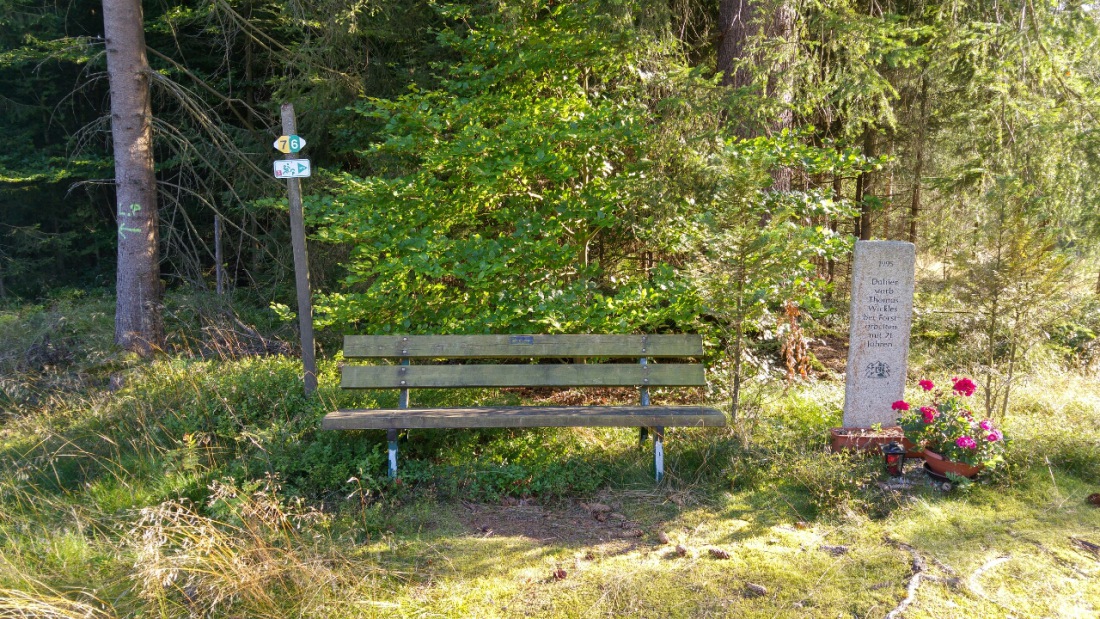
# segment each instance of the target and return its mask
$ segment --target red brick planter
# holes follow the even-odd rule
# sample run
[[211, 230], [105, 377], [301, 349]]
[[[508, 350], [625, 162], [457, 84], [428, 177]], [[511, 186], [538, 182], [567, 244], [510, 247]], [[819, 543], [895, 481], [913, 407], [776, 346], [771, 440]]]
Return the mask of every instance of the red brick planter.
[[920, 458], [924, 455], [917, 447], [904, 438], [904, 432], [900, 426], [884, 427], [879, 431], [869, 428], [830, 428], [830, 447], [833, 452], [848, 451], [871, 452], [879, 453], [882, 447], [892, 442], [897, 442], [907, 449], [907, 458]]

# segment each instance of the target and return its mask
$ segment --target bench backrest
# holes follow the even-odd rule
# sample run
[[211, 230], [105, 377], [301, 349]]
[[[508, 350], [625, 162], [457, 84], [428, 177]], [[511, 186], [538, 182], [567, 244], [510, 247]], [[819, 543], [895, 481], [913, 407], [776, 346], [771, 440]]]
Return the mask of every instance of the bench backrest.
[[[344, 355], [346, 359], [399, 359], [402, 365], [346, 365], [342, 370], [341, 387], [357, 389], [504, 387], [701, 386], [705, 385], [703, 366], [698, 363], [648, 363], [649, 359], [674, 358], [702, 358], [703, 350], [701, 335], [478, 335], [444, 336], [439, 335], [345, 336]], [[411, 365], [412, 360], [432, 361], [439, 359], [525, 359], [529, 362], [511, 364]], [[596, 359], [613, 361], [631, 358], [635, 363], [569, 363], [535, 364], [530, 359]]]

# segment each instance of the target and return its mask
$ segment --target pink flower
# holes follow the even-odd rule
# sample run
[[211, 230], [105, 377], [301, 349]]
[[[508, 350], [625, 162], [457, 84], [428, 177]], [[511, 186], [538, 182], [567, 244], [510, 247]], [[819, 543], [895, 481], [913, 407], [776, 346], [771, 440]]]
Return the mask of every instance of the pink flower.
[[931, 391], [934, 387], [934, 383], [931, 381], [926, 379], [919, 381], [918, 385], [925, 391]]
[[999, 441], [1003, 439], [1003, 434], [998, 430], [994, 430], [985, 438], [989, 442], [995, 442]]
[[987, 419], [983, 419], [979, 424], [979, 426], [982, 430], [989, 431], [993, 430], [993, 425], [991, 421]]
[[961, 448], [968, 449], [976, 449], [977, 445], [973, 438], [969, 436], [961, 436], [956, 441], [956, 445]]
[[970, 378], [963, 378], [959, 379], [955, 378], [953, 388], [955, 392], [967, 397], [971, 396], [975, 391], [977, 386]]
[[924, 423], [932, 423], [938, 415], [938, 411], [931, 407], [926, 406], [919, 409], [922, 414]]
[[892, 409], [898, 411], [906, 411], [910, 410], [910, 405], [903, 400], [898, 400], [892, 404]]

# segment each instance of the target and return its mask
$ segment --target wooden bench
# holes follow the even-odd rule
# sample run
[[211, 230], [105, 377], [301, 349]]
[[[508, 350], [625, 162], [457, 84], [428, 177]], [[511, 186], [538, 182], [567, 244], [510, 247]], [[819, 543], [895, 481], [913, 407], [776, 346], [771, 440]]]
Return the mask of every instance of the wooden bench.
[[[323, 430], [388, 429], [390, 477], [397, 476], [397, 430], [428, 428], [503, 428], [595, 426], [640, 428], [640, 442], [644, 444], [651, 428], [654, 439], [657, 482], [664, 478], [663, 451], [664, 428], [672, 426], [710, 427], [727, 425], [722, 411], [700, 406], [651, 406], [649, 388], [653, 387], [705, 386], [704, 367], [699, 363], [650, 363], [657, 359], [702, 358], [703, 348], [700, 335], [565, 335], [345, 336], [344, 355], [346, 359], [395, 359], [397, 364], [343, 366], [341, 387], [351, 389], [400, 389], [397, 409], [361, 409], [339, 410], [326, 415], [321, 425]], [[604, 387], [629, 386], [640, 388], [638, 406], [504, 406], [469, 408], [409, 408], [409, 389], [532, 387]], [[490, 363], [456, 363], [452, 360], [494, 360]]]

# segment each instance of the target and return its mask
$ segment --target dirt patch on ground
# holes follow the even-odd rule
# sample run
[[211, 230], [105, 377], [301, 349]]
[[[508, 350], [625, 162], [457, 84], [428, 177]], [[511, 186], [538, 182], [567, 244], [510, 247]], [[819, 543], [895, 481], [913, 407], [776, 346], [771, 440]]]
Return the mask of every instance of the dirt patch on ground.
[[831, 337], [815, 338], [810, 342], [810, 350], [814, 356], [826, 369], [815, 372], [818, 379], [834, 379], [845, 374], [848, 352], [848, 342], [847, 338]]
[[630, 551], [642, 544], [652, 535], [637, 522], [633, 521], [606, 504], [580, 502], [558, 507], [547, 507], [521, 500], [510, 500], [500, 505], [464, 503], [461, 519], [472, 535], [486, 537], [498, 536], [511, 537], [523, 537], [544, 544], [572, 546], [599, 546], [601, 554], [617, 554]]

